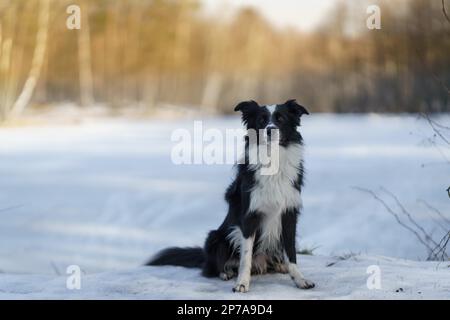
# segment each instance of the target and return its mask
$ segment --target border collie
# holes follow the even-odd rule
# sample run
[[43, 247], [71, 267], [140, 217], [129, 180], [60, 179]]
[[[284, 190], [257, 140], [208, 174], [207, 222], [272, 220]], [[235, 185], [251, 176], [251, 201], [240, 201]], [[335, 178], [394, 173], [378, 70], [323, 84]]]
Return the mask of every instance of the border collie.
[[[296, 251], [296, 224], [302, 206], [300, 194], [303, 184], [302, 136], [297, 130], [302, 115], [310, 113], [302, 106], [292, 99], [282, 104], [265, 106], [260, 106], [254, 101], [240, 102], [233, 110], [242, 112], [242, 121], [248, 132], [252, 130], [258, 132], [257, 139], [249, 139], [249, 134], [246, 135], [244, 157], [242, 163], [237, 163], [236, 177], [226, 191], [225, 198], [229, 207], [227, 215], [218, 229], [209, 232], [203, 248], [168, 248], [158, 253], [146, 264], [152, 266], [171, 265], [202, 269], [202, 274], [207, 277], [219, 277], [225, 281], [237, 276], [237, 281], [232, 291], [237, 292], [248, 292], [251, 274], [280, 273], [288, 273], [298, 288], [307, 289], [315, 287], [313, 282], [305, 279], [297, 266]], [[277, 145], [278, 166], [276, 172], [269, 174], [263, 174], [263, 170], [266, 166], [259, 161], [251, 161], [251, 151], [265, 148], [269, 145]], [[273, 160], [273, 154], [269, 154], [269, 159]]]

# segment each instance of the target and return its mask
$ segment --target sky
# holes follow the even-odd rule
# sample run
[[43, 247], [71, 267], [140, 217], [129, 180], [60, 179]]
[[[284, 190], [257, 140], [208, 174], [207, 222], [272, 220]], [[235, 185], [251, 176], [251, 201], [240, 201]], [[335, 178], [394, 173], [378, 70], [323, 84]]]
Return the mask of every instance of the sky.
[[309, 31], [315, 28], [321, 21], [329, 10], [338, 0], [203, 0], [207, 12], [219, 12], [223, 10], [229, 11], [244, 6], [252, 6], [258, 8], [263, 15], [276, 26], [281, 27], [293, 27], [299, 30], [305, 31]]

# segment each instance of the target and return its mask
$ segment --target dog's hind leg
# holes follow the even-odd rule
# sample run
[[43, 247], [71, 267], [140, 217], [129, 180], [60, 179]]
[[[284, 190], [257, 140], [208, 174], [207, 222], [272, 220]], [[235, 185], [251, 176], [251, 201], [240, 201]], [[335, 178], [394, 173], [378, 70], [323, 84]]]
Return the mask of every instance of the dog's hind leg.
[[288, 264], [284, 263], [278, 263], [273, 266], [274, 273], [280, 273], [285, 274], [289, 272], [289, 269]]
[[205, 243], [205, 250], [206, 260], [204, 265], [202, 274], [207, 277], [218, 277], [223, 278], [222, 274], [225, 269], [225, 266], [230, 257], [232, 253], [231, 249], [229, 247], [225, 237], [221, 230], [212, 230], [209, 234]]
[[268, 258], [266, 254], [257, 254], [253, 257], [252, 264], [252, 268], [251, 273], [254, 274], [263, 274], [267, 273], [268, 267]]
[[286, 259], [284, 259], [280, 261], [279, 259], [274, 259], [269, 262], [269, 269], [268, 267], [269, 272], [286, 274], [289, 272], [288, 262], [287, 264]]
[[233, 279], [236, 274], [233, 272], [226, 272], [224, 271], [219, 274], [220, 279], [224, 280], [222, 281], [227, 281]]
[[232, 256], [225, 264], [223, 270], [220, 274], [219, 276], [222, 280], [226, 281], [231, 279], [235, 277], [236, 276], [239, 265], [239, 260], [233, 257]]

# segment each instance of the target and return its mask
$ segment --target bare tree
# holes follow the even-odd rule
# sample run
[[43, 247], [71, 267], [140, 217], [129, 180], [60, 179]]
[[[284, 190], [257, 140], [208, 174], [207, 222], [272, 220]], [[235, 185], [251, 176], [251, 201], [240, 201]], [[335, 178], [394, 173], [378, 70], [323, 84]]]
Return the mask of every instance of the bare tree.
[[209, 42], [213, 44], [207, 47], [205, 70], [206, 75], [201, 100], [201, 106], [206, 110], [214, 108], [217, 108], [224, 83], [224, 75], [219, 68], [223, 67], [223, 55], [221, 55], [226, 45], [227, 38], [223, 30], [220, 26], [215, 26], [215, 28], [210, 29], [208, 35]]

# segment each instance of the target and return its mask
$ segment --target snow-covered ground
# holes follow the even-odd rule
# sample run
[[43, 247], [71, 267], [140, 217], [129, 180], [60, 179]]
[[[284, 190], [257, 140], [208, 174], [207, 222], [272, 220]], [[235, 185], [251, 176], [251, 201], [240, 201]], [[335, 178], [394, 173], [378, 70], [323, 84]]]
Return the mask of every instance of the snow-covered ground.
[[[202, 245], [207, 231], [221, 224], [226, 211], [223, 193], [232, 178], [232, 165], [174, 165], [171, 160], [171, 133], [178, 128], [193, 129], [193, 121], [141, 121], [105, 120], [72, 125], [8, 128], [0, 128], [0, 272], [0, 297], [101, 297], [160, 297], [185, 298], [210, 297], [209, 293], [228, 298], [230, 284], [200, 278], [195, 270], [179, 272], [177, 268], [157, 269], [138, 267], [157, 250], [170, 245]], [[305, 140], [306, 184], [303, 195], [304, 210], [300, 220], [298, 238], [300, 247], [317, 247], [314, 257], [303, 257], [305, 272], [319, 284], [314, 291], [298, 291], [281, 275], [256, 278], [249, 298], [275, 297], [310, 298], [338, 297], [419, 298], [434, 288], [438, 297], [449, 297], [450, 269], [445, 264], [405, 261], [401, 259], [426, 259], [426, 252], [413, 235], [401, 227], [385, 209], [369, 195], [351, 188], [355, 186], [376, 190], [395, 208], [395, 202], [380, 190], [380, 185], [392, 192], [424, 227], [437, 238], [443, 233], [442, 225], [436, 223], [437, 215], [418, 200], [424, 200], [439, 210], [450, 219], [450, 200], [444, 191], [450, 183], [449, 152], [422, 143], [433, 134], [428, 123], [413, 116], [345, 115], [313, 115], [304, 118], [301, 130]], [[79, 265], [86, 274], [82, 292], [67, 292], [64, 285], [66, 266]], [[381, 260], [386, 281], [381, 291], [367, 290], [365, 283], [367, 266]], [[237, 117], [203, 119], [203, 128], [240, 128]], [[325, 264], [334, 256], [349, 252], [362, 253], [353, 263], [344, 261], [326, 269]], [[275, 288], [291, 288], [282, 291], [275, 290], [271, 297], [265, 283]], [[450, 123], [450, 116], [442, 116], [439, 122]], [[379, 255], [402, 258], [398, 260], [378, 257]], [[396, 287], [403, 287], [403, 293], [395, 293]], [[186, 295], [185, 286], [194, 290]]]
[[[450, 272], [448, 264], [433, 262], [420, 262], [389, 258], [381, 256], [366, 256], [362, 255], [341, 261], [337, 259], [320, 256], [299, 256], [304, 273], [316, 283], [316, 287], [307, 291], [296, 288], [289, 276], [280, 274], [273, 275], [253, 276], [249, 293], [233, 293], [231, 289], [235, 280], [226, 281], [201, 277], [198, 270], [178, 267], [137, 267], [121, 270], [82, 275], [80, 281], [80, 288], [68, 290], [66, 284], [67, 276], [0, 274], [0, 299], [204, 299], [383, 299], [450, 299]], [[367, 268], [372, 265], [379, 266], [380, 287], [367, 286], [367, 281], [371, 275], [367, 273]]]

